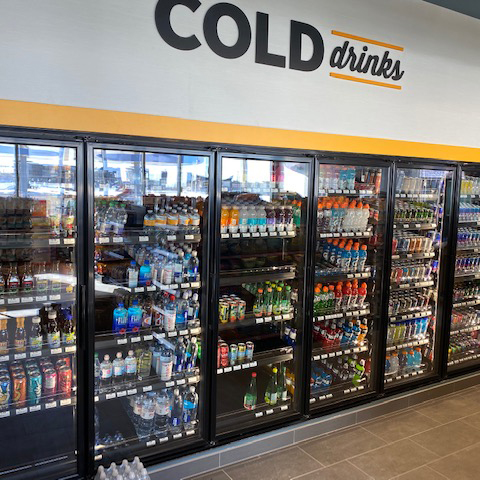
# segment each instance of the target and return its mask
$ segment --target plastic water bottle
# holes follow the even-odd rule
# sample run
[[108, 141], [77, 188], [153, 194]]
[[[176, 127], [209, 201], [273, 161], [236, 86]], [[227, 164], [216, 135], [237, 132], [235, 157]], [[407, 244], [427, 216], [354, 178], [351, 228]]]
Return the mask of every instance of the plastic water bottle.
[[199, 277], [199, 265], [198, 254], [196, 250], [193, 250], [190, 258], [188, 264], [188, 281], [190, 282], [194, 282], [198, 281]]
[[168, 421], [170, 410], [170, 399], [165, 389], [163, 389], [158, 392], [156, 399], [155, 416], [155, 427], [156, 433], [160, 436], [167, 436]]
[[115, 384], [119, 384], [124, 382], [125, 370], [125, 362], [123, 358], [122, 359], [122, 354], [121, 352], [117, 352], [116, 357], [113, 362], [113, 383]]
[[257, 214], [255, 206], [254, 207], [253, 205], [248, 207], [248, 228], [249, 232], [257, 232]]
[[133, 259], [130, 264], [130, 266], [127, 270], [127, 279], [128, 287], [131, 288], [136, 288], [138, 285], [138, 271], [136, 267], [136, 263]]
[[145, 259], [144, 264], [140, 267], [139, 276], [139, 285], [142, 286], [150, 286], [151, 284], [152, 277], [150, 264], [149, 260]]
[[188, 299], [188, 293], [184, 291], [182, 299], [178, 299], [176, 306], [176, 313], [175, 328], [178, 330], [182, 330], [187, 327], [188, 311], [189, 306]]
[[347, 189], [348, 180], [347, 175], [348, 177], [348, 171], [345, 167], [340, 170], [338, 184], [338, 189]]
[[187, 316], [189, 324], [194, 322], [195, 320], [199, 318], [200, 303], [198, 300], [198, 293], [195, 293], [189, 301], [188, 316]]
[[198, 400], [198, 396], [195, 391], [195, 386], [191, 385], [189, 391], [185, 396], [183, 406], [183, 422], [185, 430], [189, 430], [196, 421]]
[[124, 303], [119, 303], [117, 307], [113, 313], [113, 331], [116, 333], [120, 333], [122, 334], [126, 332], [128, 324], [128, 312], [124, 307]]
[[198, 346], [196, 337], [191, 337], [190, 341], [186, 350], [185, 370], [189, 373], [193, 372], [195, 367], [198, 353]]
[[94, 369], [95, 385], [95, 393], [98, 394], [100, 390], [101, 369], [101, 366], [98, 353], [95, 353]]
[[248, 207], [246, 206], [241, 206], [239, 209], [239, 231], [240, 233], [244, 233], [248, 232], [248, 222], [249, 214]]
[[173, 354], [172, 350], [165, 345], [162, 345], [160, 352], [160, 369], [157, 373], [160, 377], [160, 381], [170, 381], [172, 376], [173, 364]]
[[184, 252], [180, 251], [177, 256], [177, 257], [174, 262], [174, 283], [175, 283], [179, 284], [184, 282], [184, 267], [183, 269], [184, 261]]
[[177, 341], [175, 348], [175, 356], [173, 374], [174, 378], [181, 378], [183, 375], [184, 365], [185, 367], [186, 350], [184, 342], [181, 336]]
[[260, 205], [256, 207], [257, 227], [259, 232], [264, 233], [262, 232], [266, 232], [267, 228], [267, 220], [265, 208], [261, 205]]
[[165, 285], [170, 285], [174, 283], [174, 263], [173, 256], [169, 253], [166, 257], [166, 259], [162, 270], [161, 283]]
[[101, 370], [100, 383], [101, 388], [104, 389], [110, 387], [112, 380], [112, 373], [113, 367], [111, 362], [110, 361], [110, 355], [106, 354], [103, 361], [100, 365]]
[[128, 330], [134, 332], [138, 331], [142, 324], [142, 316], [143, 314], [141, 309], [138, 304], [138, 300], [134, 299], [132, 303], [128, 310]]
[[172, 434], [180, 433], [182, 426], [183, 409], [183, 405], [182, 396], [181, 396], [178, 388], [175, 388], [173, 393], [174, 393], [171, 412], [170, 421], [170, 430]]
[[146, 437], [150, 435], [152, 431], [154, 422], [155, 408], [154, 398], [149, 395], [145, 395], [143, 399], [142, 408], [138, 426], [138, 433], [139, 437]]
[[168, 300], [164, 308], [164, 312], [163, 327], [166, 332], [174, 331], [176, 323], [176, 310], [175, 297], [174, 295], [170, 295]]
[[134, 350], [129, 350], [128, 353], [127, 357], [125, 359], [125, 380], [128, 382], [134, 382], [136, 378], [137, 372], [137, 360], [134, 354]]

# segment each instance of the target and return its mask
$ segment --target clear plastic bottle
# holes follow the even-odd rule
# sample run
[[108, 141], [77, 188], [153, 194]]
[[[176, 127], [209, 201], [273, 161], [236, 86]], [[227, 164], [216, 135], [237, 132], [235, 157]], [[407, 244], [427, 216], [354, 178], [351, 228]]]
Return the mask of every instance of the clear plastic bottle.
[[101, 370], [100, 385], [102, 389], [106, 389], [111, 386], [113, 369], [112, 363], [110, 360], [110, 355], [106, 354], [102, 363], [100, 364]]
[[188, 301], [188, 293], [184, 292], [181, 299], [178, 299], [176, 306], [176, 313], [175, 328], [178, 330], [182, 330], [187, 327], [189, 302]]
[[191, 385], [189, 389], [189, 392], [185, 395], [183, 405], [183, 423], [185, 430], [190, 430], [196, 422], [198, 403], [198, 396], [195, 391], [195, 386]]
[[136, 263], [133, 259], [130, 263], [130, 267], [127, 270], [127, 283], [129, 288], [136, 288], [138, 285], [138, 278], [139, 274], [138, 270], [136, 266]]
[[161, 371], [157, 372], [159, 376], [161, 381], [170, 381], [172, 376], [173, 364], [173, 353], [171, 349], [164, 345], [162, 345], [160, 349], [160, 370]]
[[248, 212], [248, 208], [244, 205], [239, 207], [239, 232], [242, 233], [248, 232], [248, 217], [249, 213]]
[[184, 276], [184, 251], [179, 251], [174, 263], [174, 283], [179, 284], [184, 282], [185, 281]]
[[266, 213], [265, 209], [263, 205], [257, 205], [256, 210], [257, 224], [258, 232], [263, 233], [267, 231], [267, 220]]
[[135, 332], [139, 330], [142, 324], [142, 320], [143, 312], [138, 304], [138, 300], [136, 298], [132, 303], [128, 310], [128, 331]]
[[42, 331], [40, 323], [42, 318], [36, 316], [32, 318], [32, 324], [28, 336], [28, 343], [31, 351], [37, 351], [42, 349], [43, 343], [43, 338]]
[[152, 433], [154, 422], [155, 410], [155, 406], [154, 397], [149, 395], [145, 395], [143, 399], [141, 413], [138, 425], [137, 430], [139, 437], [148, 437]]
[[170, 399], [167, 393], [166, 389], [161, 389], [158, 393], [156, 398], [155, 417], [155, 430], [157, 434], [161, 437], [167, 436], [167, 432], [170, 410]]
[[188, 264], [188, 281], [191, 282], [197, 282], [199, 279], [199, 265], [198, 254], [196, 250], [193, 250], [190, 258]]
[[175, 356], [173, 373], [173, 377], [178, 379], [183, 377], [184, 372], [186, 356], [186, 349], [185, 344], [182, 337], [179, 337], [176, 343], [174, 355]]
[[198, 300], [198, 293], [194, 293], [191, 299], [190, 300], [188, 310], [188, 315], [187, 317], [189, 325], [193, 325], [195, 322], [199, 317], [200, 303]]
[[113, 313], [113, 333], [125, 333], [127, 329], [128, 321], [128, 312], [124, 307], [124, 303], [119, 303], [117, 307]]
[[125, 381], [126, 381], [131, 383], [135, 381], [137, 374], [137, 359], [134, 354], [134, 350], [129, 350], [128, 353], [127, 357], [125, 359]]
[[94, 364], [94, 384], [95, 394], [98, 394], [100, 390], [101, 380], [101, 366], [98, 353], [95, 353]]
[[175, 388], [173, 394], [173, 399], [170, 420], [170, 430], [172, 434], [180, 433], [182, 426], [183, 408], [183, 404], [182, 397], [178, 388]]
[[125, 361], [122, 357], [122, 353], [121, 352], [117, 352], [116, 357], [112, 363], [113, 369], [113, 373], [112, 378], [113, 384], [120, 384], [124, 382], [125, 378]]

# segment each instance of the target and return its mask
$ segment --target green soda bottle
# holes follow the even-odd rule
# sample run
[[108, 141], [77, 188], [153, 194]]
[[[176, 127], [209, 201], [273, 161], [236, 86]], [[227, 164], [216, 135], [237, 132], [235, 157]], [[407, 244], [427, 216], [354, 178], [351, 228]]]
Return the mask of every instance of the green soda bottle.
[[268, 317], [272, 316], [273, 310], [273, 291], [271, 287], [268, 287], [265, 294], [264, 299], [265, 316]]
[[262, 287], [257, 290], [257, 294], [255, 302], [253, 306], [253, 312], [255, 316], [256, 317], [260, 317], [263, 315], [264, 311], [264, 306], [265, 304], [263, 291]]
[[244, 397], [244, 408], [248, 410], [253, 410], [256, 408], [257, 398], [257, 392], [256, 375], [258, 375], [254, 372], [253, 371], [251, 381], [248, 389]]
[[286, 380], [286, 367], [284, 366], [280, 368], [278, 383], [277, 396], [277, 400], [283, 402], [287, 400], [288, 393], [287, 389]]
[[283, 295], [281, 309], [283, 314], [286, 314], [290, 312], [291, 302], [291, 286], [286, 286]]
[[265, 402], [270, 405], [272, 405], [272, 406], [277, 404], [278, 384], [277, 373], [277, 369], [275, 366], [272, 371], [273, 373], [269, 381], [265, 394]]
[[282, 289], [281, 287], [277, 287], [275, 293], [274, 291], [273, 310], [273, 314], [276, 315], [280, 315], [282, 312]]

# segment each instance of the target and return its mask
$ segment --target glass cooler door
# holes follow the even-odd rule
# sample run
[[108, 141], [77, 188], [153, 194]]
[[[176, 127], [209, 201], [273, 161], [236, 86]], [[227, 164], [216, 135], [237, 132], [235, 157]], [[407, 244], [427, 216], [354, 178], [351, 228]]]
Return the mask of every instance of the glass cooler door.
[[480, 341], [478, 335], [480, 328], [480, 194], [480, 176], [478, 172], [466, 170], [462, 172], [457, 240], [455, 276], [453, 299], [453, 307], [450, 328], [450, 338], [447, 368], [451, 372], [480, 363]]
[[220, 435], [242, 430], [247, 430], [292, 414], [299, 409], [299, 393], [295, 391], [295, 379], [299, 378], [300, 358], [297, 341], [302, 335], [306, 216], [311, 163], [301, 159], [288, 161], [273, 158], [236, 155], [225, 155], [221, 158], [221, 172], [220, 239], [220, 272], [219, 276], [216, 414], [216, 433]]
[[451, 198], [452, 171], [440, 169], [418, 168], [409, 168], [398, 165], [396, 177], [394, 231], [392, 250], [392, 263], [390, 283], [389, 316], [387, 339], [387, 353], [385, 363], [385, 387], [387, 388], [414, 380], [420, 376], [434, 375], [438, 372], [437, 349], [439, 345], [437, 332], [438, 322], [442, 314], [439, 298], [442, 260], [444, 253], [448, 228], [445, 224], [445, 209], [450, 208]]
[[203, 398], [200, 370], [204, 333], [204, 290], [206, 209], [210, 156], [203, 153], [142, 150], [118, 150], [114, 145], [91, 149], [94, 163], [95, 226], [95, 461], [104, 465], [126, 458], [185, 447], [201, 437]]
[[353, 165], [342, 165], [336, 164], [320, 164], [318, 178], [317, 232], [316, 237], [313, 333], [310, 387], [310, 408], [314, 409], [371, 391], [375, 387], [372, 380], [376, 376], [372, 369], [378, 354], [375, 340], [380, 319], [382, 273], [389, 168], [386, 164], [374, 165], [359, 165], [360, 160]]
[[76, 331], [77, 327], [76, 280], [76, 240], [77, 236], [76, 213], [76, 174], [78, 151], [75, 145], [54, 146], [32, 143], [0, 143], [0, 432], [0, 475], [21, 475], [17, 478], [51, 478], [76, 473]]

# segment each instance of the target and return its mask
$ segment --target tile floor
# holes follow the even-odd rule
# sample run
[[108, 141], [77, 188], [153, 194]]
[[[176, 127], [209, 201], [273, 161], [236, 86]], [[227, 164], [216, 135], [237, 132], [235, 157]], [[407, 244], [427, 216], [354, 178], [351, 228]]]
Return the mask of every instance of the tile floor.
[[299, 443], [295, 446], [282, 449], [199, 476], [191, 477], [190, 480], [374, 480], [445, 480], [480, 480], [480, 468], [478, 453], [480, 449], [480, 386], [475, 386], [458, 393], [439, 398], [408, 409], [332, 433]]

